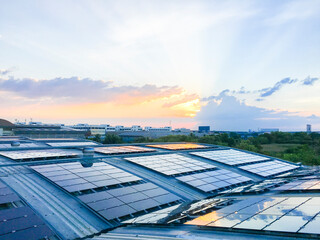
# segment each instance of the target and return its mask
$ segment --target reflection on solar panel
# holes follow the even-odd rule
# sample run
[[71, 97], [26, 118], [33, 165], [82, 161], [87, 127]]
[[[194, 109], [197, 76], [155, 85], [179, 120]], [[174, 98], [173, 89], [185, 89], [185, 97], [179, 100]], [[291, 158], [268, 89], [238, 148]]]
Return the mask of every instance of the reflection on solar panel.
[[315, 191], [320, 190], [320, 180], [316, 179], [313, 179], [309, 180], [298, 180], [291, 182], [288, 183], [274, 189], [272, 190], [281, 191], [307, 191]]
[[210, 169], [214, 169], [215, 166], [206, 163], [187, 157], [182, 156], [177, 154], [164, 154], [166, 155], [161, 155], [147, 156], [139, 157], [125, 158], [125, 159], [135, 163], [156, 171], [162, 173], [166, 175], [173, 175], [203, 170]]
[[69, 147], [84, 146], [88, 146], [97, 145], [96, 143], [92, 142], [47, 142], [46, 144], [53, 147]]
[[299, 166], [283, 162], [276, 160], [272, 160], [274, 161], [270, 161], [261, 163], [252, 164], [238, 167], [249, 172], [254, 173], [261, 176], [266, 177], [282, 173], [295, 169], [299, 168]]
[[14, 192], [1, 182], [0, 183], [0, 239], [45, 239], [55, 235], [52, 231], [34, 212], [30, 207], [24, 205], [20, 198]]
[[150, 223], [154, 223], [154, 224], [158, 223], [163, 219], [170, 216], [170, 213], [182, 206], [178, 205], [176, 205], [163, 209], [147, 214], [141, 216], [128, 220], [127, 220], [122, 223], [145, 223], [143, 224]]
[[159, 207], [170, 203], [172, 204], [182, 200], [181, 198], [151, 183], [147, 183], [138, 177], [122, 170], [105, 163], [94, 163], [92, 167], [85, 168], [79, 163], [68, 163], [64, 164], [57, 164], [31, 167], [66, 190], [70, 193], [80, 191], [76, 196], [84, 203], [107, 219], [112, 219], [124, 217], [131, 218], [131, 214], [146, 210], [149, 210], [154, 208], [159, 209]]
[[[40, 147], [40, 146], [34, 143], [22, 143], [18, 146], [14, 146], [16, 148], [35, 148]], [[14, 147], [11, 145], [11, 142], [10, 144], [8, 143], [4, 144], [0, 144], [0, 148], [6, 149]]]
[[16, 161], [26, 161], [44, 159], [68, 158], [77, 157], [79, 154], [69, 150], [53, 149], [50, 149], [46, 150], [32, 150], [14, 151], [10, 151], [0, 152], [0, 155], [7, 157]]
[[246, 163], [250, 163], [260, 161], [269, 160], [269, 158], [260, 156], [258, 155], [250, 154], [235, 150], [231, 149], [229, 150], [219, 150], [215, 151], [197, 152], [191, 153], [194, 155], [217, 161], [228, 165], [237, 165]]
[[120, 154], [137, 153], [148, 152], [152, 152], [156, 151], [154, 149], [150, 149], [142, 147], [134, 146], [121, 146], [117, 147], [103, 147], [95, 148], [95, 152], [101, 153], [109, 155], [116, 154]]
[[228, 227], [242, 229], [262, 230], [288, 232], [294, 233], [298, 232], [303, 233], [316, 234], [320, 234], [319, 223], [320, 218], [316, 215], [320, 213], [320, 197], [315, 197], [311, 198], [307, 197], [275, 197], [265, 198], [258, 197], [254, 198], [249, 198], [245, 200], [223, 208], [200, 217], [186, 223], [187, 224], [208, 226], [221, 227]]
[[180, 150], [189, 149], [193, 149], [210, 148], [207, 146], [191, 143], [184, 143], [182, 144], [167, 144], [149, 145], [145, 145], [151, 147], [166, 149], [171, 150]]
[[237, 185], [241, 183], [241, 184], [252, 180], [249, 178], [227, 170], [217, 170], [215, 171], [210, 171], [201, 173], [197, 173], [185, 176], [177, 177], [176, 178], [181, 181], [186, 183], [203, 191], [206, 192], [214, 191], [219, 189], [229, 187], [233, 185]]

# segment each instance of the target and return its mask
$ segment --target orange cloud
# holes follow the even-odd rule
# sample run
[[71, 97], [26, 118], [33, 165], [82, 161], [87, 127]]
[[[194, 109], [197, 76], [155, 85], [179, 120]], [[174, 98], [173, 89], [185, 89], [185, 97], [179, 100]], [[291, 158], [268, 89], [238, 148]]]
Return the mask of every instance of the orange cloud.
[[[200, 108], [199, 99], [198, 95], [187, 95], [185, 91], [173, 92], [166, 94], [151, 96], [129, 96], [124, 94], [118, 97], [111, 102], [86, 103], [52, 104], [51, 100], [49, 105], [45, 102], [29, 104], [24, 106], [3, 109], [4, 115], [14, 118], [17, 117], [25, 117], [58, 119], [67, 118], [82, 118], [86, 117], [95, 118], [151, 118], [174, 117], [193, 117]], [[170, 106], [164, 105], [169, 102]]]

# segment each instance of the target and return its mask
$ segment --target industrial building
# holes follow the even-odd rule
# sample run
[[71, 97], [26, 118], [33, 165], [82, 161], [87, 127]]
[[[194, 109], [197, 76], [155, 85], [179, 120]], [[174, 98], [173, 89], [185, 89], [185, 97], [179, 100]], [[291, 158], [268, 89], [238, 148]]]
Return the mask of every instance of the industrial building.
[[0, 239], [96, 239], [258, 239], [314, 239], [320, 238], [320, 168], [303, 166], [271, 157], [232, 148], [213, 145], [190, 143], [166, 143], [103, 145], [91, 141], [70, 139], [32, 139], [24, 137], [0, 137]]
[[17, 136], [31, 138], [71, 138], [82, 139], [86, 137], [87, 130], [82, 130], [74, 129], [58, 124], [43, 124], [39, 122], [31, 122], [28, 124], [14, 124], [6, 120], [0, 118], [0, 136]]

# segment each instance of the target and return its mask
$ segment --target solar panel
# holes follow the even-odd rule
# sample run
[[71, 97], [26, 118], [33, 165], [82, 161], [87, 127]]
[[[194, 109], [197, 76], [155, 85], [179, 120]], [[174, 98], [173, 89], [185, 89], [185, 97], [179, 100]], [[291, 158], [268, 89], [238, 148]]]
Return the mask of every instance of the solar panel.
[[[157, 207], [161, 205], [175, 202], [181, 200], [179, 197], [151, 183], [142, 183], [142, 184], [125, 187], [117, 189], [105, 190], [105, 191], [82, 195], [77, 197], [108, 220], [118, 218], [149, 209]], [[150, 190], [143, 190], [147, 188]], [[152, 192], [152, 195], [149, 193]]]
[[312, 179], [308, 180], [298, 180], [291, 182], [290, 182], [279, 187], [273, 189], [273, 190], [278, 191], [316, 191], [320, 190], [320, 180], [316, 179]]
[[[13, 146], [16, 148], [35, 148], [42, 147], [34, 143], [20, 143], [20, 145], [18, 146]], [[0, 148], [5, 149], [9, 149], [14, 147], [10, 144], [12, 143], [2, 143], [4, 144], [0, 144]]]
[[145, 146], [151, 147], [164, 149], [173, 150], [178, 150], [191, 149], [195, 149], [210, 148], [210, 147], [198, 144], [190, 143], [185, 143], [181, 144], [161, 144], [147, 145]]
[[41, 141], [46, 141], [44, 142], [51, 141], [67, 141], [78, 140], [74, 138], [32, 138], [32, 140]]
[[268, 177], [274, 175], [275, 175], [299, 168], [299, 166], [276, 160], [271, 161], [252, 164], [238, 167], [240, 168], [247, 171], [264, 177]]
[[[108, 220], [118, 218], [125, 216], [130, 216], [130, 214], [158, 207], [164, 204], [174, 203], [181, 200], [181, 198], [151, 183], [143, 181], [139, 177], [103, 162], [94, 163], [92, 167], [85, 168], [79, 163], [51, 164], [52, 165], [33, 166], [32, 168], [41, 174], [54, 182], [69, 192], [81, 191], [77, 197], [88, 206]], [[91, 189], [89, 193], [82, 190], [88, 190]]]
[[229, 165], [236, 165], [255, 162], [267, 160], [270, 160], [270, 158], [265, 157], [257, 155], [247, 153], [231, 149], [229, 150], [218, 150], [214, 151], [196, 152], [191, 153], [191, 154], [202, 157], [219, 162]]
[[318, 215], [320, 212], [320, 197], [268, 197], [270, 198], [253, 197], [231, 205], [197, 218], [186, 223], [186, 224], [221, 227], [230, 227], [240, 229], [265, 230], [296, 233], [297, 232], [313, 234], [320, 234], [319, 228], [316, 223], [320, 224]]
[[97, 145], [97, 143], [91, 142], [87, 141], [89, 142], [46, 142], [47, 145], [54, 147], [68, 147], [85, 146], [90, 146]]
[[[55, 235], [49, 227], [45, 224], [41, 218], [39, 218], [31, 208], [23, 205], [19, 196], [15, 194], [12, 190], [2, 183], [0, 181], [0, 205], [1, 203], [0, 212], [0, 239], [46, 239], [50, 237]], [[21, 204], [11, 204], [19, 200]]]
[[175, 178], [177, 179], [205, 192], [209, 192], [218, 190], [219, 189], [241, 184], [251, 181], [252, 179], [249, 178], [227, 170], [217, 170], [213, 171], [210, 171], [201, 173], [197, 173], [189, 175], [178, 177]]
[[16, 161], [26, 161], [43, 159], [62, 158], [71, 158], [76, 157], [80, 154], [74, 152], [74, 151], [69, 150], [55, 149], [50, 149], [46, 150], [32, 150], [14, 151], [10, 151], [0, 152], [0, 156], [1, 155]]
[[117, 154], [138, 153], [147, 152], [153, 152], [156, 150], [143, 147], [135, 146], [121, 146], [117, 147], [117, 146], [115, 147], [103, 147], [95, 148], [95, 152], [96, 152], [108, 155]]
[[46, 177], [60, 186], [69, 192], [73, 192], [102, 187], [109, 186], [138, 181], [143, 179], [138, 177], [113, 166], [103, 162], [93, 163], [93, 166], [85, 168], [78, 161], [73, 163], [69, 163], [55, 164], [36, 166], [32, 166], [33, 169], [42, 175]]
[[161, 173], [167, 175], [173, 175], [185, 173], [198, 171], [202, 170], [213, 169], [215, 168], [215, 166], [187, 157], [176, 154], [166, 154], [162, 155], [158, 155], [148, 156], [139, 157], [125, 158], [127, 160], [143, 166]]

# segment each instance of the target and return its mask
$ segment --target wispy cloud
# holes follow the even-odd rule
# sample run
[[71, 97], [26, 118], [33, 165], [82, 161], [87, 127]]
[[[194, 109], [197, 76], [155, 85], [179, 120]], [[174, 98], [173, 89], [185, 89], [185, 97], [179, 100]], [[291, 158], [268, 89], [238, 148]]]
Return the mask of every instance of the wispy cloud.
[[320, 79], [315, 77], [313, 78], [312, 79], [309, 75], [306, 79], [302, 80], [302, 84], [305, 85], [312, 85], [317, 81]]
[[88, 102], [113, 102], [115, 101], [129, 103], [134, 99], [141, 101], [145, 101], [158, 98], [168, 97], [175, 94], [182, 94], [183, 89], [177, 86], [159, 86], [148, 84], [141, 86], [115, 86], [112, 81], [95, 80], [88, 78], [81, 79], [77, 77], [65, 78], [57, 78], [45, 80], [39, 80], [27, 78], [21, 79], [17, 79], [10, 76], [8, 79], [0, 78], [0, 90], [2, 91], [14, 93], [21, 97], [32, 99], [46, 98], [61, 99], [67, 102], [79, 101]]
[[183, 97], [177, 100], [166, 102], [164, 105], [163, 103], [163, 107], [171, 107], [181, 104], [185, 103], [199, 99], [199, 96], [196, 94], [188, 94]]
[[[0, 69], [0, 77], [2, 75], [6, 75], [12, 71], [9, 69]], [[1, 34], [0, 37], [1, 39]]]
[[261, 92], [260, 97], [266, 97], [270, 96], [276, 92], [280, 90], [283, 85], [290, 84], [294, 83], [298, 81], [297, 79], [292, 79], [288, 77], [287, 77], [278, 82], [273, 86], [269, 88], [261, 89], [260, 92]]

